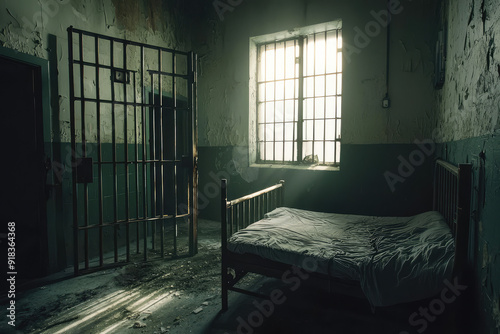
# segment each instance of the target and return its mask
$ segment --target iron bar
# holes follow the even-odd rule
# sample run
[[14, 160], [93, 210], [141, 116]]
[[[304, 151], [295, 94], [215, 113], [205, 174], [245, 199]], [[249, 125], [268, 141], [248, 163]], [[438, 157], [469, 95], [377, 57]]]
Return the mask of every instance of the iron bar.
[[[68, 40], [69, 48], [68, 52], [69, 62], [69, 68], [70, 110], [70, 119], [71, 147], [72, 153], [71, 160], [74, 166], [76, 161], [75, 153], [76, 151], [76, 141], [75, 120], [74, 79], [74, 70], [73, 37], [73, 27], [68, 27]], [[72, 213], [73, 217], [73, 235], [74, 241], [73, 248], [74, 274], [79, 275], [79, 268], [78, 229], [78, 213], [76, 209], [78, 204], [77, 185], [77, 177], [74, 168], [71, 173], [72, 177], [73, 207]]]
[[[129, 202], [130, 187], [129, 180], [129, 170], [128, 131], [128, 106], [127, 89], [127, 85], [124, 81], [123, 85], [124, 103], [125, 103], [124, 110], [124, 158], [125, 162], [124, 166], [125, 170], [125, 219], [127, 223], [130, 217]], [[125, 226], [126, 230], [126, 262], [130, 261], [130, 229], [128, 222]], [[127, 71], [127, 44], [123, 44], [123, 66], [126, 73]], [[134, 76], [135, 78], [135, 71]]]
[[[116, 114], [115, 104], [111, 104], [112, 126], [112, 155], [113, 177], [113, 213], [114, 221], [118, 220], [118, 190], [117, 167], [117, 153]], [[117, 237], [118, 231], [118, 227], [116, 224], [113, 229], [113, 239], [114, 261], [118, 263], [118, 242]], [[111, 66], [114, 67], [114, 42], [110, 42], [110, 58]], [[116, 99], [114, 82], [112, 82], [111, 87], [111, 94], [113, 102]]]

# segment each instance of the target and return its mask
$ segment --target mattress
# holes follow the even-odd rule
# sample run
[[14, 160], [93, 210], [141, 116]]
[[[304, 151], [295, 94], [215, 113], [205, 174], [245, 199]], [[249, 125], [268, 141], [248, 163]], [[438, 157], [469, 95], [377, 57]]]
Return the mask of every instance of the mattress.
[[440, 292], [446, 279], [451, 279], [454, 254], [454, 239], [443, 217], [434, 210], [409, 217], [382, 217], [325, 213], [282, 207], [269, 212], [263, 219], [232, 235], [228, 242], [228, 250], [235, 253], [257, 255], [267, 259], [299, 267], [331, 276], [339, 279], [359, 281], [364, 294], [373, 306], [386, 306], [428, 298]]

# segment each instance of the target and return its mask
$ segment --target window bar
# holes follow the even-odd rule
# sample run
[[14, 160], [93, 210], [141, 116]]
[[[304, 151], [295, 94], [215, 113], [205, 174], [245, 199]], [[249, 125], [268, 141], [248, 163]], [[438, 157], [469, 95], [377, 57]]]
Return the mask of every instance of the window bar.
[[[316, 134], [316, 117], [315, 113], [316, 101], [316, 81], [317, 75], [316, 77], [317, 72], [316, 51], [316, 34], [313, 34], [313, 57], [312, 55], [314, 65], [313, 68], [313, 89], [312, 87], [313, 93], [313, 110], [311, 111], [312, 117], [312, 123], [313, 127], [312, 132], [312, 157], [311, 161], [315, 162], [314, 161], [315, 152]], [[307, 44], [309, 44], [309, 35], [307, 38]], [[309, 51], [309, 46], [307, 48]]]
[[174, 211], [173, 215], [174, 231], [174, 256], [178, 257], [177, 256], [178, 249], [177, 248], [177, 226], [178, 228], [177, 221], [178, 199], [177, 178], [178, 178], [177, 171], [178, 160], [177, 143], [177, 79], [175, 75], [176, 73], [177, 58], [175, 51], [172, 54], [172, 73], [174, 74], [173, 79], [173, 119], [174, 131], [173, 135], [174, 141], [174, 171], [173, 175], [174, 179]]
[[[165, 232], [164, 209], [164, 156], [163, 139], [164, 141], [163, 132], [163, 103], [162, 80], [162, 74], [160, 73], [158, 74], [159, 80], [159, 112], [160, 110], [159, 119], [159, 132], [160, 141], [159, 139], [160, 162], [159, 166], [160, 170], [160, 212], [161, 216], [160, 223], [160, 232], [161, 234], [160, 239], [160, 243], [161, 257], [164, 258], [164, 234]], [[158, 52], [158, 64], [159, 72], [163, 71], [162, 70], [162, 52], [160, 49]]]
[[337, 28], [336, 33], [335, 59], [336, 64], [335, 66], [336, 70], [335, 81], [335, 128], [334, 149], [334, 163], [336, 164], [338, 163], [337, 158], [337, 147], [338, 137], [339, 135], [337, 129], [338, 131], [338, 119], [339, 121], [338, 114], [338, 99], [340, 98], [338, 95], [338, 78], [339, 72], [338, 63], [338, 45], [339, 31]]
[[[113, 102], [111, 106], [112, 108], [111, 112], [112, 114], [112, 155], [113, 177], [113, 213], [114, 217], [113, 226], [113, 235], [114, 257], [114, 261], [117, 262], [118, 260], [118, 240], [117, 236], [118, 232], [118, 226], [117, 222], [118, 214], [118, 190], [117, 167], [117, 143], [116, 136], [117, 138], [116, 125], [116, 114], [115, 101], [116, 97], [115, 90], [115, 85], [112, 81], [111, 88], [111, 98]], [[111, 66], [114, 67], [114, 42], [111, 42], [110, 52], [111, 58]]]
[[[101, 115], [100, 92], [100, 79], [99, 66], [96, 66], [96, 97], [97, 101], [96, 110], [97, 115], [96, 116], [97, 125], [96, 129], [97, 133], [97, 151], [98, 159], [97, 163], [98, 169], [98, 176], [99, 188], [98, 192], [99, 200], [99, 224], [101, 227], [103, 224], [103, 196], [102, 179], [103, 181], [102, 172], [102, 151], [101, 128], [100, 129], [101, 121]], [[99, 55], [98, 40], [96, 37], [95, 41], [96, 57], [96, 63], [99, 64]], [[100, 238], [102, 241], [102, 227], [100, 229]], [[99, 251], [102, 253], [102, 246]], [[101, 259], [101, 266], [103, 263]], [[86, 269], [88, 266], [86, 263]]]
[[[126, 261], [128, 262], [130, 259], [130, 237], [129, 214], [130, 214], [129, 207], [129, 195], [130, 191], [129, 176], [129, 169], [128, 134], [128, 110], [127, 87], [127, 83], [125, 82], [123, 83], [124, 105], [124, 138], [125, 172], [125, 208], [126, 248]], [[127, 45], [126, 42], [123, 46], [123, 59], [124, 69], [127, 76]]]
[[273, 80], [274, 90], [273, 105], [274, 103], [273, 122], [273, 152], [273, 161], [276, 161], [276, 113], [276, 105], [277, 107], [276, 98], [276, 90], [277, 84], [276, 86], [277, 70], [277, 60], [276, 62], [277, 54], [277, 44], [278, 43], [274, 42], [274, 75]]
[[267, 105], [267, 56], [266, 56], [268, 44], [267, 44], [263, 46], [264, 48], [264, 56], [262, 57], [264, 62], [264, 97], [263, 108], [264, 112], [263, 113], [264, 135], [264, 143], [263, 147], [264, 151], [263, 160], [266, 161], [267, 159]]
[[286, 84], [286, 53], [286, 42], [282, 42], [283, 44], [283, 97], [283, 113], [282, 136], [283, 134], [282, 142], [283, 148], [282, 157], [282, 162], [286, 161], [285, 157], [286, 137], [286, 128], [285, 124], [286, 116], [286, 94], [285, 90]]
[[144, 260], [146, 261], [148, 256], [147, 247], [148, 221], [148, 207], [147, 198], [148, 194], [147, 179], [147, 171], [148, 167], [147, 158], [147, 149], [146, 142], [147, 144], [146, 131], [147, 128], [146, 123], [146, 115], [145, 94], [145, 87], [144, 83], [145, 79], [145, 61], [144, 48], [145, 47], [141, 46], [141, 86], [142, 94], [141, 98], [142, 116], [142, 135], [143, 157], [143, 203], [144, 216], [143, 227], [143, 244]]
[[[296, 145], [298, 150], [298, 145], [296, 139], [298, 135], [296, 133], [297, 123], [298, 121], [295, 116], [296, 101], [298, 101], [298, 96], [295, 95], [296, 91], [296, 85], [297, 79], [296, 81], [297, 75], [298, 75], [296, 66], [297, 62], [297, 40], [294, 40], [294, 57], [295, 61], [294, 63], [293, 90], [294, 88], [293, 94], [294, 98], [293, 99], [293, 128], [292, 149], [292, 161], [298, 161], [298, 157], [294, 155]], [[299, 54], [299, 58], [300, 60], [300, 56]]]
[[304, 97], [303, 92], [304, 82], [303, 84], [304, 76], [304, 52], [303, 48], [304, 44], [304, 37], [300, 36], [298, 40], [299, 44], [299, 99], [298, 108], [299, 108], [298, 112], [297, 133], [297, 161], [301, 162], [303, 158], [303, 109]]
[[326, 164], [326, 142], [327, 126], [326, 128], [327, 120], [327, 112], [326, 108], [327, 102], [326, 104], [327, 94], [327, 54], [328, 46], [327, 48], [328, 40], [328, 35], [326, 30], [324, 33], [325, 46], [324, 63], [324, 97], [323, 95], [324, 102], [323, 106], [324, 108], [323, 113], [324, 119], [323, 140], [323, 164]]
[[[80, 33], [80, 61], [81, 59], [80, 68], [80, 95], [82, 99], [80, 103], [81, 109], [81, 128], [82, 134], [81, 153], [82, 157], [86, 157], [86, 145], [85, 122], [85, 112], [84, 79], [83, 51], [83, 37]], [[86, 182], [83, 185], [84, 217], [84, 226], [87, 227], [88, 225], [88, 187]], [[84, 247], [85, 265], [85, 269], [88, 269], [89, 263], [88, 229], [85, 229], [84, 234]], [[72, 153], [76, 155], [78, 150], [77, 150]]]
[[[74, 89], [75, 91], [74, 82], [74, 75], [73, 32], [72, 27], [68, 27], [68, 41], [69, 47], [68, 54], [70, 85], [69, 87], [70, 91], [70, 121], [71, 143], [72, 155], [71, 160], [73, 164], [75, 163], [76, 141], [75, 116], [75, 106]], [[78, 216], [76, 208], [78, 203], [77, 184], [77, 179], [75, 171], [72, 169], [71, 178], [72, 176], [73, 206], [72, 214], [73, 222], [73, 235], [74, 239], [73, 252], [73, 263], [75, 275], [78, 275], [79, 269], [79, 256], [78, 239], [79, 235], [78, 226]]]

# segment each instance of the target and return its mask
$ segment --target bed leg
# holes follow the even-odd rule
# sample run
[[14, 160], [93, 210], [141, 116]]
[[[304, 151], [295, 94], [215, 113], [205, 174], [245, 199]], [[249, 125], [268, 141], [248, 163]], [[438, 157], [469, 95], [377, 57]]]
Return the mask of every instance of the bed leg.
[[223, 283], [221, 298], [222, 296], [222, 312], [224, 312], [228, 310], [228, 291], [227, 286], [225, 287], [224, 285], [228, 285]]

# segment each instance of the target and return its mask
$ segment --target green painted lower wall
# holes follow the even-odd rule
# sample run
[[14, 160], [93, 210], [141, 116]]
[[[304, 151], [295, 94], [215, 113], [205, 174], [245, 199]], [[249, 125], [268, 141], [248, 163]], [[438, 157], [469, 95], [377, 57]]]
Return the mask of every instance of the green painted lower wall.
[[498, 333], [500, 329], [500, 136], [496, 134], [440, 144], [437, 147], [437, 154], [444, 159], [456, 164], [464, 162], [473, 163], [473, 182], [471, 231], [470, 250], [470, 259], [474, 273], [473, 280], [474, 311], [478, 312], [471, 315], [475, 325], [474, 333]]
[[199, 199], [200, 217], [216, 220], [220, 220], [220, 197], [219, 187], [221, 178], [228, 178], [228, 198], [234, 198], [258, 190], [275, 183], [282, 179], [286, 181], [286, 205], [310, 210], [358, 214], [399, 216], [415, 214], [430, 209], [432, 204], [432, 168], [434, 145], [399, 144], [379, 145], [343, 145], [342, 150], [340, 171], [329, 171], [263, 168], [248, 167], [246, 149], [242, 147], [199, 147]]

